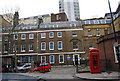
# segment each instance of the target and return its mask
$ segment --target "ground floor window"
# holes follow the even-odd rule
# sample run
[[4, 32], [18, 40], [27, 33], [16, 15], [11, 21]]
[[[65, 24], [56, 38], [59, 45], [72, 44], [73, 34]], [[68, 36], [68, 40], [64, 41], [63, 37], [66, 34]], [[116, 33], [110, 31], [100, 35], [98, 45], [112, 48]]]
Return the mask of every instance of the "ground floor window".
[[51, 55], [49, 58], [50, 64], [54, 64], [54, 55]]
[[59, 55], [59, 63], [64, 63], [64, 55]]
[[46, 56], [41, 56], [41, 63], [46, 63]]
[[21, 62], [25, 62], [25, 57], [22, 57], [20, 58]]
[[33, 61], [33, 57], [31, 56], [28, 57], [29, 62], [32, 62]]

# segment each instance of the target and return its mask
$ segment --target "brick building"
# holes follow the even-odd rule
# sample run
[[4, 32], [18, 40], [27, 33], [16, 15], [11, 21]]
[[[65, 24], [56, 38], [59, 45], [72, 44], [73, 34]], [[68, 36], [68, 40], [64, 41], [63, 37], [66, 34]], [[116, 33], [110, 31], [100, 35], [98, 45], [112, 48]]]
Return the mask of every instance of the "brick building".
[[120, 8], [120, 4], [119, 4], [117, 9], [116, 12], [116, 13], [113, 17], [115, 30], [115, 34], [114, 35], [113, 28], [114, 27], [110, 26], [110, 33], [107, 35], [100, 37], [97, 42], [98, 43], [98, 47], [100, 50], [100, 56], [102, 57], [101, 60], [101, 67], [102, 65], [101, 69], [104, 70], [118, 70], [118, 62], [116, 54], [116, 50], [115, 45], [114, 45], [116, 41], [115, 40], [116, 37], [117, 41], [117, 42], [119, 46], [119, 51], [120, 49], [120, 22], [119, 24], [120, 20], [120, 10], [119, 12]]
[[64, 21], [68, 21], [67, 15], [63, 12], [64, 13], [60, 13], [54, 14], [52, 12], [51, 17], [51, 22], [59, 22]]
[[[14, 56], [15, 53], [20, 61], [21, 59], [21, 62], [30, 62], [34, 60], [36, 63], [36, 61], [43, 62], [48, 62], [51, 64], [57, 65], [66, 64], [74, 64], [75, 62], [75, 57], [78, 58], [79, 65], [80, 63], [80, 58], [84, 56], [85, 54], [84, 48], [83, 45], [83, 40], [82, 38], [83, 34], [83, 30], [82, 25], [80, 21], [76, 21], [74, 22], [60, 22], [46, 23], [42, 23], [39, 28], [39, 30], [37, 25], [32, 26], [28, 25], [21, 25], [15, 29], [15, 31], [11, 33], [10, 39], [8, 36], [9, 34], [7, 30], [3, 31], [3, 35], [4, 35], [2, 40], [3, 42], [3, 49], [2, 54], [5, 55], [10, 55]], [[69, 60], [66, 58], [70, 58]], [[31, 27], [30, 29], [28, 28]], [[9, 51], [8, 49], [9, 47]]]
[[110, 33], [109, 30], [110, 32], [110, 28], [111, 20], [110, 19], [100, 18], [96, 18], [94, 19], [89, 19], [83, 20], [83, 26], [84, 34], [84, 38], [83, 36], [85, 51], [87, 56], [86, 57], [86, 58], [89, 57], [89, 49], [96, 48], [98, 48], [97, 44], [97, 40], [99, 37]]

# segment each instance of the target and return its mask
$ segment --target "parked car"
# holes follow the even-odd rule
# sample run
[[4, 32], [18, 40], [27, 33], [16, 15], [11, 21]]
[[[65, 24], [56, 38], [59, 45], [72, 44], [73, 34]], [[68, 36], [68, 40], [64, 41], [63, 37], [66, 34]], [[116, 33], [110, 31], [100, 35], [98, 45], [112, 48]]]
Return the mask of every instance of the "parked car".
[[24, 65], [18, 66], [17, 65], [17, 70], [20, 71], [24, 71], [24, 72], [28, 71], [29, 68], [31, 68], [31, 63], [25, 63]]
[[38, 66], [34, 67], [34, 71], [39, 71], [43, 72], [47, 71], [50, 72], [51, 70], [51, 65], [48, 63], [40, 63]]

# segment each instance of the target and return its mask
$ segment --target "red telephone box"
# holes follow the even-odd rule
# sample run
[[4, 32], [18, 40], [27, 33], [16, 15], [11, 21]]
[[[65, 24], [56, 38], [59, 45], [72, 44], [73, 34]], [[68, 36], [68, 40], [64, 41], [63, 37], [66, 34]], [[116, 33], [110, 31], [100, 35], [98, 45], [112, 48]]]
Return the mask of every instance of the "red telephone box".
[[99, 50], [97, 49], [92, 49], [88, 50], [90, 51], [90, 72], [93, 73], [97, 73], [101, 72], [100, 69], [100, 59]]

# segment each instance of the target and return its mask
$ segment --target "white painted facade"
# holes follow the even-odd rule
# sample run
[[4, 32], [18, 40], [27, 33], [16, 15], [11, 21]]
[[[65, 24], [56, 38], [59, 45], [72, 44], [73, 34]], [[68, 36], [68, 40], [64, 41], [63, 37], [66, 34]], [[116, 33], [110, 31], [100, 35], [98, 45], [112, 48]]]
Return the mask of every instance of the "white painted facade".
[[59, 0], [59, 11], [60, 13], [65, 12], [67, 16], [69, 21], [75, 21], [76, 18], [80, 18], [79, 5], [79, 1], [77, 0]]

